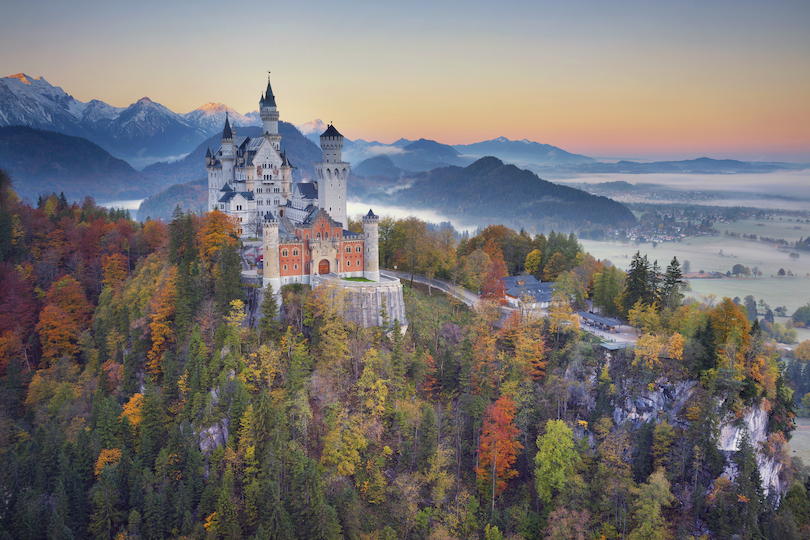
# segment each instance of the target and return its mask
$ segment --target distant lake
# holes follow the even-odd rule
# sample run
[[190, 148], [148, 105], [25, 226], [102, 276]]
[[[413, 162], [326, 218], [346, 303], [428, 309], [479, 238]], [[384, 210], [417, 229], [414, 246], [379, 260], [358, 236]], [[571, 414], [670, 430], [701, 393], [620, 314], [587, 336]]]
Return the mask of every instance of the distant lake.
[[134, 211], [138, 210], [140, 205], [144, 199], [139, 199], [135, 200], [119, 200], [100, 202], [96, 202], [97, 206], [104, 207], [111, 209], [122, 209]]

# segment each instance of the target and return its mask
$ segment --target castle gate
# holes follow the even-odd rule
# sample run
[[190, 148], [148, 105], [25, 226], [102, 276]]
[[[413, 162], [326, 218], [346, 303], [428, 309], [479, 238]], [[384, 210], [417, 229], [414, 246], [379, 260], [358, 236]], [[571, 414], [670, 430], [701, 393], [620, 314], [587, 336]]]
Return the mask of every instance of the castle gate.
[[325, 260], [321, 260], [318, 266], [318, 273], [321, 274], [328, 274], [330, 271], [330, 264], [328, 260], [324, 259]]

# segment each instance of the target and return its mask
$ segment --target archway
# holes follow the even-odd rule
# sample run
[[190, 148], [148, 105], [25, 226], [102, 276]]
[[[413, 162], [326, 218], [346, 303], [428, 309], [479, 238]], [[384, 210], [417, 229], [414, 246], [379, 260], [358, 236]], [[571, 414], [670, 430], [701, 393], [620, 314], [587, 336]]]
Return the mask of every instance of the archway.
[[318, 273], [321, 274], [328, 274], [330, 271], [330, 264], [328, 260], [324, 259], [325, 260], [321, 260], [318, 266]]

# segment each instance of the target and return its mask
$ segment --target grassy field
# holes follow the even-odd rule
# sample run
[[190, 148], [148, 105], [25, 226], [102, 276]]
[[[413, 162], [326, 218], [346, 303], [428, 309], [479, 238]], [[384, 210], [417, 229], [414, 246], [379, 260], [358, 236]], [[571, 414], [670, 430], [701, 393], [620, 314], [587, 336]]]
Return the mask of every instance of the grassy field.
[[810, 222], [791, 216], [782, 216], [776, 215], [773, 220], [740, 219], [731, 224], [719, 223], [714, 226], [722, 233], [729, 232], [749, 235], [754, 234], [767, 237], [779, 239], [784, 239], [792, 242], [807, 237], [810, 233]]
[[[656, 260], [664, 270], [675, 255], [682, 264], [685, 260], [689, 260], [692, 272], [705, 271], [728, 272], [738, 263], [750, 268], [758, 267], [764, 276], [759, 278], [694, 279], [690, 281], [693, 291], [700, 295], [716, 294], [719, 298], [752, 295], [758, 300], [763, 299], [773, 308], [784, 304], [790, 313], [810, 300], [810, 255], [805, 254], [797, 260], [792, 260], [787, 253], [777, 250], [774, 246], [760, 242], [741, 240], [721, 236], [689, 238], [678, 242], [666, 242], [653, 247], [651, 243], [637, 245], [628, 243], [581, 240], [584, 249], [598, 259], [608, 259], [620, 268], [627, 269], [635, 252], [639, 251], [651, 261]], [[752, 234], [758, 228], [755, 220], [740, 226], [740, 233]], [[790, 269], [797, 277], [776, 278], [779, 268]], [[810, 225], [806, 225], [806, 233], [810, 233]]]
[[796, 418], [796, 428], [792, 433], [792, 437], [789, 443], [790, 447], [790, 455], [800, 457], [804, 464], [810, 464], [810, 418]]

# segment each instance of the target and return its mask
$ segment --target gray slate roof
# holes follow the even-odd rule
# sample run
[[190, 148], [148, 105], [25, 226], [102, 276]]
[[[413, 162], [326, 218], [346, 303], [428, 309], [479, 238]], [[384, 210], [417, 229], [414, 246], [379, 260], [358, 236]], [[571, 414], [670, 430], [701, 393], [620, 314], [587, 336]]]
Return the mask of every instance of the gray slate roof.
[[539, 303], [550, 302], [552, 298], [552, 290], [555, 283], [549, 282], [540, 282], [532, 276], [510, 276], [503, 279], [505, 283], [506, 290], [505, 293], [512, 297], [520, 299], [526, 296], [532, 297], [534, 301]]
[[330, 124], [327, 129], [324, 133], [319, 136], [321, 137], [343, 137], [334, 127], [334, 126]]
[[222, 139], [232, 139], [233, 137], [232, 131], [229, 122], [228, 114], [226, 111], [226, 122], [223, 131], [222, 135]]
[[295, 190], [299, 192], [302, 198], [307, 199], [315, 199], [319, 196], [316, 188], [314, 184], [310, 182], [299, 182], [295, 184]]

